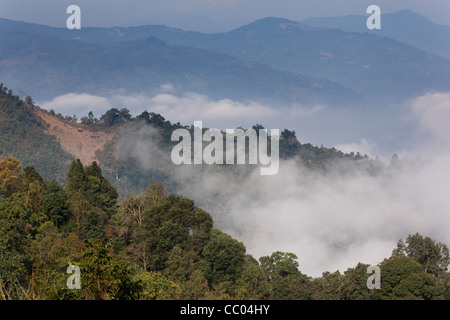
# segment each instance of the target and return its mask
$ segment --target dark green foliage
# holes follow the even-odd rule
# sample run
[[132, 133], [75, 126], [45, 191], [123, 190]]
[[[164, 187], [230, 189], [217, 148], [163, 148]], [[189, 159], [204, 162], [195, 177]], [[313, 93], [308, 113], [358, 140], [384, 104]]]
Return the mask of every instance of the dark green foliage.
[[70, 209], [67, 198], [66, 194], [62, 191], [57, 191], [59, 192], [54, 192], [47, 195], [42, 202], [42, 211], [47, 215], [48, 219], [54, 223], [55, 225], [60, 226], [68, 221], [70, 214]]
[[134, 280], [133, 276], [135, 272], [127, 263], [116, 259], [111, 254], [107, 239], [91, 241], [86, 240], [79, 265], [82, 271], [82, 282], [87, 296], [97, 300], [108, 300], [112, 299], [129, 300], [137, 299], [142, 288], [142, 283], [138, 280]]
[[333, 273], [327, 272], [323, 272], [321, 277], [316, 278], [311, 281], [312, 299], [317, 300], [340, 300], [340, 290], [342, 286], [343, 280], [343, 275], [341, 275], [339, 271]]
[[426, 300], [435, 299], [443, 299], [444, 295], [445, 289], [442, 283], [438, 282], [436, 278], [424, 272], [421, 265], [412, 258], [404, 256], [394, 256], [382, 263], [380, 267], [382, 276], [381, 281], [381, 287], [380, 291], [382, 299], [405, 299], [409, 300], [414, 299], [422, 299]]
[[424, 237], [417, 233], [416, 234], [408, 236], [405, 241], [400, 239], [395, 250], [393, 252], [394, 255], [405, 255], [412, 258], [420, 264], [422, 265], [424, 272], [433, 274], [438, 276], [447, 270], [450, 260], [449, 250], [447, 246], [428, 237]]
[[273, 253], [270, 257], [266, 256], [260, 258], [260, 262], [267, 275], [268, 278], [271, 279], [275, 277], [286, 277], [286, 276], [298, 273], [298, 267], [297, 256], [292, 253], [286, 253], [277, 251]]
[[423, 273], [415, 273], [410, 275], [405, 279], [402, 280], [393, 290], [391, 298], [406, 300], [443, 300], [445, 288], [442, 284], [437, 282], [436, 278], [435, 278], [429, 274]]
[[26, 287], [26, 279], [32, 264], [32, 256], [29, 250], [30, 246], [30, 242], [35, 232], [35, 230], [31, 224], [32, 214], [26, 204], [25, 193], [19, 192], [0, 202], [0, 279], [6, 295], [9, 299], [16, 299], [21, 295], [14, 288]]
[[[360, 263], [342, 274], [325, 272], [322, 277], [313, 279], [301, 273], [296, 254], [278, 251], [257, 260], [247, 253], [244, 244], [214, 227], [211, 216], [191, 200], [170, 193], [161, 185], [151, 185], [139, 196], [130, 195], [118, 201], [117, 193], [103, 176], [100, 167], [95, 163], [85, 168], [80, 161], [74, 161], [67, 175], [67, 186], [62, 189], [55, 180], [49, 182], [31, 167], [20, 169], [21, 184], [9, 196], [0, 198], [0, 291], [4, 299], [62, 299], [66, 300], [85, 299], [109, 300], [154, 299], [267, 299], [298, 300], [315, 299], [319, 300], [448, 299], [449, 276], [446, 270], [446, 246], [419, 234], [409, 236], [404, 244], [401, 240], [393, 256], [381, 263], [381, 289], [371, 290], [367, 288], [367, 265]], [[77, 264], [81, 269], [81, 290], [69, 290], [66, 286], [68, 264]]]
[[43, 179], [39, 174], [34, 167], [25, 167], [23, 171], [24, 171], [24, 178], [26, 182], [26, 183], [37, 182], [35, 181], [42, 183], [43, 181]]
[[77, 161], [73, 161], [69, 169], [66, 180], [66, 189], [68, 193], [81, 192], [85, 192], [88, 185], [88, 181], [87, 176], [84, 170], [83, 165], [79, 159], [75, 160]]
[[310, 280], [307, 276], [302, 274], [298, 269], [297, 255], [291, 253], [287, 253], [278, 251], [269, 256], [265, 256], [260, 258], [261, 265], [266, 274], [266, 276], [273, 289], [272, 298], [280, 300], [306, 300], [311, 299], [312, 293], [309, 285]]
[[208, 279], [211, 286], [215, 285], [221, 282], [229, 281], [233, 282], [237, 280], [238, 276], [243, 270], [245, 254], [245, 246], [230, 236], [216, 229], [212, 230], [210, 243], [204, 248], [202, 255], [209, 264], [209, 272]]
[[116, 203], [118, 197], [118, 193], [115, 187], [110, 184], [107, 179], [103, 177], [101, 168], [97, 164], [98, 163], [94, 162], [90, 166], [86, 167], [85, 174], [87, 178], [87, 182], [88, 186], [87, 191], [87, 197], [95, 207], [102, 208], [110, 216], [115, 213], [117, 208]]
[[283, 277], [275, 277], [271, 282], [273, 289], [273, 294], [272, 299], [279, 300], [310, 300], [312, 296], [311, 290], [309, 287], [309, 283], [310, 281], [308, 277], [300, 273], [296, 273]]
[[[176, 246], [187, 251], [191, 251], [195, 254], [198, 255], [209, 240], [212, 226], [212, 219], [207, 213], [200, 209], [196, 208], [193, 201], [177, 196], [171, 195], [167, 197], [163, 195], [156, 203], [147, 202], [147, 208], [144, 209], [142, 221], [138, 223], [136, 239], [131, 245], [135, 248], [144, 246], [148, 246], [148, 250], [152, 253], [151, 263], [157, 271], [165, 268], [170, 251]], [[151, 197], [147, 193], [147, 199]]]
[[369, 276], [367, 269], [370, 265], [360, 263], [354, 268], [350, 268], [344, 272], [343, 282], [339, 286], [339, 295], [340, 299], [345, 300], [369, 300], [378, 299], [379, 295], [379, 290], [369, 290], [367, 287], [367, 280]]
[[120, 110], [116, 109], [117, 108], [112, 108], [103, 115], [100, 119], [100, 123], [107, 127], [109, 127], [113, 126], [117, 124], [123, 123], [130, 120], [131, 116], [128, 109], [124, 108]]
[[94, 238], [104, 238], [103, 225], [101, 222], [98, 214], [94, 211], [89, 211], [87, 214], [86, 220], [81, 229], [81, 235], [85, 238], [89, 239]]
[[104, 229], [108, 224], [109, 219], [117, 212], [117, 201], [118, 195], [117, 191], [103, 176], [100, 168], [95, 161], [89, 166], [85, 168], [79, 159], [72, 162], [67, 176], [65, 190], [70, 200], [69, 202], [73, 213], [72, 221], [77, 231], [81, 231], [82, 238], [98, 238], [104, 236]]

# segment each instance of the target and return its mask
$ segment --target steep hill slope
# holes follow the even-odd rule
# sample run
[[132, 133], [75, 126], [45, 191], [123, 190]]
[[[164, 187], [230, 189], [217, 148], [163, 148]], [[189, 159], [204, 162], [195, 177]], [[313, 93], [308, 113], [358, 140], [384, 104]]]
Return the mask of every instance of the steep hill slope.
[[80, 159], [87, 165], [94, 161], [101, 162], [95, 153], [104, 149], [105, 145], [114, 140], [115, 135], [107, 131], [92, 131], [89, 127], [67, 121], [51, 115], [47, 111], [40, 109], [25, 102], [2, 85], [0, 85], [0, 158], [16, 157], [23, 166], [33, 166], [48, 179], [55, 179], [60, 183], [64, 183], [65, 175], [73, 159]]
[[34, 166], [37, 170], [46, 174], [46, 178], [53, 179], [63, 182], [65, 177], [65, 171], [67, 171], [73, 156], [64, 150], [53, 136], [45, 133], [46, 125], [35, 113], [34, 108], [20, 99], [5, 87], [1, 83], [0, 88], [0, 158], [3, 159], [10, 157], [18, 158], [24, 167], [29, 166]]
[[[104, 116], [113, 114], [115, 109], [111, 109], [94, 124], [85, 124], [69, 121], [24, 101], [0, 84], [0, 158], [16, 157], [24, 166], [34, 166], [45, 177], [63, 183], [69, 166], [73, 159], [80, 159], [85, 166], [95, 161], [100, 164], [106, 177], [121, 192], [132, 191], [138, 193], [143, 192], [148, 185], [158, 183], [165, 185], [167, 189], [174, 192], [186, 187], [192, 179], [198, 179], [207, 174], [243, 178], [258, 168], [254, 165], [242, 166], [219, 165], [215, 166], [177, 166], [171, 162], [171, 151], [176, 142], [171, 141], [171, 133], [178, 128], [194, 128], [165, 120], [163, 116], [145, 111], [140, 116], [123, 118], [116, 117], [114, 122], [106, 122]], [[308, 143], [300, 143], [293, 131], [281, 130], [279, 152], [281, 160], [293, 159], [313, 170], [325, 170], [338, 161], [346, 161], [363, 160], [372, 165], [367, 157], [357, 154], [346, 154], [333, 148], [316, 147]], [[32, 101], [30, 96], [27, 101]]]
[[80, 161], [87, 165], [95, 161], [101, 165], [102, 164], [96, 153], [104, 149], [106, 145], [114, 141], [116, 134], [104, 131], [92, 131], [89, 127], [76, 123], [66, 121], [54, 116], [43, 110], [34, 108], [32, 112], [46, 123], [44, 130], [45, 133], [54, 136], [59, 143], [62, 149], [71, 154], [74, 158], [82, 160]]

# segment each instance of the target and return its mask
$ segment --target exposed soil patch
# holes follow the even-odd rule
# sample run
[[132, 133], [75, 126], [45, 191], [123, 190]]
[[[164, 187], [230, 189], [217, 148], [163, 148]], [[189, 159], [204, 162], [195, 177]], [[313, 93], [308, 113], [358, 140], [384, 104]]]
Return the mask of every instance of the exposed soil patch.
[[101, 163], [96, 157], [96, 152], [104, 149], [106, 145], [117, 137], [114, 133], [107, 133], [103, 131], [91, 131], [87, 126], [68, 122], [57, 117], [51, 115], [44, 111], [35, 108], [34, 113], [45, 122], [48, 124], [45, 133], [55, 136], [64, 150], [73, 155], [76, 159], [80, 159], [84, 165], [88, 165], [95, 161], [99, 164]]

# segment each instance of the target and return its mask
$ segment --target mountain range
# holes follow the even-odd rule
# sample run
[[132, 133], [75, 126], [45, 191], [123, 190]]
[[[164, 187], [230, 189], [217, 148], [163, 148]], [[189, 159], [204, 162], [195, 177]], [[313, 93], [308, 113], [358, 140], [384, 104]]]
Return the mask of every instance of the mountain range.
[[207, 95], [214, 99], [230, 98], [235, 100], [286, 103], [294, 101], [305, 103], [319, 102], [323, 103], [344, 102], [356, 95], [353, 91], [341, 85], [325, 79], [317, 79], [280, 70], [261, 63], [245, 61], [225, 54], [187, 46], [169, 44], [153, 36], [126, 41], [92, 42], [69, 40], [29, 32], [0, 32], [0, 72], [3, 81], [13, 88], [21, 88], [38, 100], [50, 99], [56, 96], [71, 92], [81, 92], [93, 94], [103, 94], [125, 89], [127, 93], [153, 93], [166, 83], [170, 83], [180, 92], [194, 92]]
[[[330, 25], [314, 19], [300, 22], [268, 17], [225, 33], [206, 34], [157, 25], [130, 27], [66, 29], [0, 19], [0, 72], [3, 81], [13, 88], [20, 88], [39, 100], [51, 99], [57, 95], [72, 92], [84, 92], [94, 94], [102, 94], [121, 89], [131, 92], [155, 93], [162, 84], [171, 83], [180, 92], [192, 91], [205, 94], [215, 99], [229, 98], [238, 100], [288, 104], [297, 103], [321, 103], [339, 105], [359, 105], [370, 102], [378, 107], [412, 98], [430, 91], [445, 91], [450, 89], [450, 60], [426, 51], [428, 47], [407, 41], [404, 37], [369, 33], [355, 27], [351, 30], [329, 29]], [[383, 30], [391, 30], [388, 22], [396, 17], [401, 21], [406, 12], [383, 16]], [[442, 26], [435, 38], [444, 40], [446, 27]], [[406, 14], [409, 19], [424, 20], [418, 15]], [[434, 32], [436, 25], [432, 24], [427, 32]], [[352, 25], [366, 25], [360, 19]], [[432, 50], [441, 53], [446, 50], [444, 44], [440, 50]]]

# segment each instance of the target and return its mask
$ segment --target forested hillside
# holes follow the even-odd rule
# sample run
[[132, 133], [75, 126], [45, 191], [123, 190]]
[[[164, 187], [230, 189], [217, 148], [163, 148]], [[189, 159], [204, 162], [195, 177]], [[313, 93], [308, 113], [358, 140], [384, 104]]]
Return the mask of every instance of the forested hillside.
[[[34, 166], [45, 178], [57, 180], [60, 184], [64, 183], [65, 175], [70, 165], [70, 161], [80, 158], [101, 163], [105, 175], [118, 190], [120, 195], [124, 195], [128, 192], [142, 193], [149, 184], [162, 183], [171, 191], [176, 191], [175, 166], [170, 159], [170, 153], [176, 142], [171, 141], [171, 133], [178, 128], [188, 128], [193, 136], [193, 126], [174, 123], [165, 119], [162, 115], [146, 111], [136, 116], [131, 115], [127, 108], [113, 108], [97, 118], [91, 111], [88, 115], [67, 115], [57, 114], [52, 110], [45, 110], [34, 105], [33, 98], [28, 96], [23, 99], [1, 84], [0, 99], [0, 159], [11, 157], [17, 158], [24, 166]], [[313, 170], [326, 170], [338, 161], [360, 161], [362, 165], [376, 171], [380, 163], [364, 155], [351, 153], [347, 154], [333, 148], [318, 147], [306, 142], [301, 144], [294, 131], [283, 129], [280, 136], [280, 159], [295, 159]], [[138, 141], [142, 142], [141, 148], [154, 148], [159, 157], [158, 165], [145, 166], [135, 157], [130, 156], [135, 151], [129, 148]], [[229, 174], [242, 173], [231, 166], [219, 166], [218, 170], [224, 170]], [[94, 140], [101, 135], [109, 137], [104, 139], [99, 143]], [[83, 151], [87, 144], [90, 151], [87, 157]], [[262, 124], [254, 124], [253, 129], [263, 129]], [[249, 166], [247, 174], [255, 168]]]
[[[361, 263], [345, 271], [323, 270], [323, 277], [312, 277], [299, 270], [299, 257], [290, 252], [276, 251], [267, 256], [255, 257], [248, 253], [244, 244], [224, 231], [226, 212], [221, 206], [228, 201], [226, 197], [208, 196], [192, 188], [195, 199], [177, 193], [183, 180], [178, 179], [181, 174], [169, 160], [172, 130], [184, 127], [192, 131], [193, 127], [170, 122], [160, 115], [146, 111], [134, 118], [126, 108], [110, 110], [97, 119], [92, 112], [79, 119], [39, 109], [29, 96], [23, 100], [1, 84], [0, 103], [0, 294], [3, 299], [449, 299], [448, 246], [425, 236], [414, 234], [400, 241], [390, 257], [379, 263], [382, 274], [381, 290], [369, 290], [366, 285], [368, 264]], [[375, 175], [384, 169], [379, 161], [357, 154], [346, 154], [333, 148], [329, 149], [299, 142], [294, 131], [282, 130], [280, 138], [281, 161], [291, 161], [311, 172], [361, 169]], [[104, 132], [117, 137], [93, 154], [99, 162], [84, 163], [63, 149], [67, 147], [55, 127], [63, 127], [94, 137]], [[200, 167], [193, 174], [201, 172], [220, 173], [222, 178], [244, 181], [256, 168], [217, 165]], [[81, 289], [69, 290], [66, 285], [67, 276], [66, 269], [70, 264], [81, 267]], [[136, 144], [153, 156], [149, 164], [142, 163], [139, 157], [130, 158]], [[221, 192], [227, 193], [227, 187], [220, 187]], [[259, 123], [252, 128], [264, 128]]]
[[[369, 290], [366, 285], [368, 265], [361, 263], [343, 272], [324, 270], [322, 277], [312, 278], [298, 269], [298, 256], [288, 252], [273, 252], [270, 256], [254, 257], [247, 253], [244, 244], [216, 228], [209, 213], [197, 207], [193, 200], [168, 193], [163, 185], [149, 185], [143, 195], [119, 197], [117, 191], [105, 178], [96, 162], [85, 166], [78, 160], [72, 162], [63, 187], [54, 180], [50, 181], [44, 178], [32, 167], [23, 167], [15, 158], [0, 160], [0, 294], [3, 299], [94, 299], [98, 300], [165, 299], [324, 299], [350, 300], [355, 299], [449, 299], [449, 247], [417, 233], [399, 241], [391, 256], [380, 262], [381, 278], [381, 289]], [[78, 265], [81, 271], [81, 288], [70, 290], [66, 286], [67, 277], [66, 270], [69, 265]]]
[[41, 121], [33, 112], [32, 101], [32, 97], [27, 97], [23, 101], [2, 83], [0, 86], [0, 158], [12, 157], [16, 157], [26, 166], [31, 165], [37, 168], [40, 172], [44, 172], [48, 178], [64, 181], [65, 172], [73, 158], [70, 154], [63, 150], [57, 141], [54, 137], [45, 133], [44, 130], [46, 126], [45, 122]]

